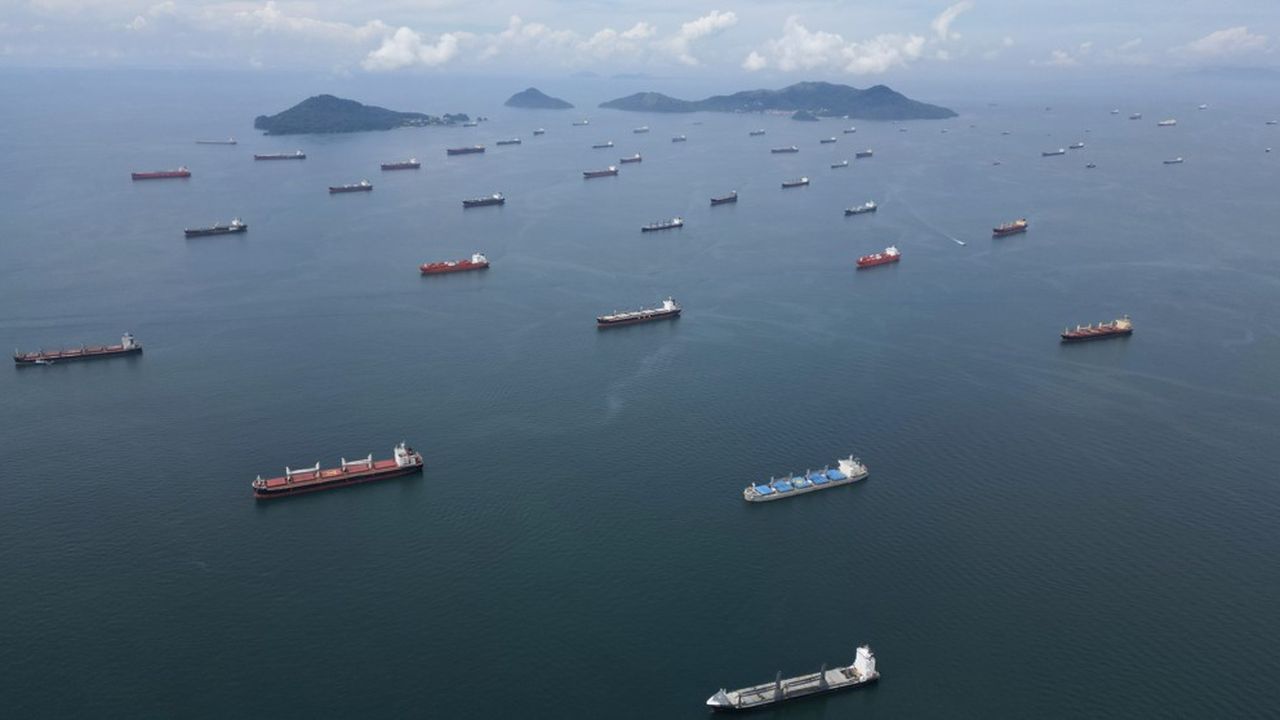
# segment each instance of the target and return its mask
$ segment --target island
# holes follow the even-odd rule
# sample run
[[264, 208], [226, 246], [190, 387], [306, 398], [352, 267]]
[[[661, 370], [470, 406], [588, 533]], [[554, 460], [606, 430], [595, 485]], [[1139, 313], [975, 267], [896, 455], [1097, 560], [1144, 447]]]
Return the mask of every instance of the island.
[[531, 87], [523, 91], [512, 95], [503, 105], [510, 107], [529, 109], [572, 109], [574, 105], [564, 100], [549, 96], [535, 88]]
[[787, 112], [806, 111], [817, 117], [845, 117], [872, 120], [942, 119], [956, 117], [957, 113], [947, 108], [913, 100], [883, 85], [860, 89], [845, 85], [823, 82], [802, 82], [777, 90], [761, 89], [711, 97], [695, 101], [682, 100], [654, 92], [642, 92], [600, 104], [601, 108], [631, 111], [681, 113], [702, 111], [723, 112]]
[[400, 112], [324, 94], [311, 97], [284, 111], [272, 116], [260, 115], [254, 120], [254, 127], [270, 135], [341, 133], [393, 129], [403, 127], [420, 127], [436, 125], [452, 125], [469, 121], [468, 114], [448, 114], [437, 116], [413, 112]]

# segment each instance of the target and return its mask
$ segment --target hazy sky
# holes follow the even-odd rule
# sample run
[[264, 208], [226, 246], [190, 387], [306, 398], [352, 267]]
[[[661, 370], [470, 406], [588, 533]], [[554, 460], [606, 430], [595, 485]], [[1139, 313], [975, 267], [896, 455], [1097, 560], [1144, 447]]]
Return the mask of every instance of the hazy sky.
[[1121, 67], [1280, 66], [1280, 0], [996, 0], [852, 2], [810, 0], [794, 2], [666, 0], [623, 2], [616, 0], [277, 0], [248, 1], [172, 0], [0, 0], [0, 66], [122, 66], [299, 69], [353, 73], [449, 72], [548, 75], [587, 70], [603, 73], [642, 72], [657, 74], [754, 75], [764, 78], [826, 78], [870, 85], [878, 75], [986, 67], [1049, 73], [1107, 72]]

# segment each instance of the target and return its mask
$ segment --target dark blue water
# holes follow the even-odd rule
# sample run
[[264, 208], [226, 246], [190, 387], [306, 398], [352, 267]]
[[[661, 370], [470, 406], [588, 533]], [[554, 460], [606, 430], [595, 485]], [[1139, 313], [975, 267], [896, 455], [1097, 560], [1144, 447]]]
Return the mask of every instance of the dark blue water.
[[[498, 103], [524, 85], [246, 77], [9, 73], [0, 84], [0, 213], [0, 346], [32, 349], [136, 335], [147, 351], [137, 359], [1, 371], [0, 696], [12, 717], [701, 717], [713, 691], [851, 660], [856, 644], [872, 644], [884, 675], [879, 687], [778, 709], [774, 717], [1275, 717], [1280, 584], [1276, 444], [1280, 422], [1280, 204], [1276, 204], [1275, 93], [1173, 92], [1023, 103], [996, 96], [928, 97], [963, 113], [948, 122], [808, 124], [761, 116], [644, 116], [602, 111], [519, 112]], [[402, 109], [479, 112], [493, 119], [477, 128], [433, 128], [327, 137], [259, 138], [250, 122], [323, 89]], [[390, 450], [402, 438], [426, 453], [426, 476], [259, 505], [248, 487], [255, 474]], [[852, 451], [872, 467], [871, 479], [852, 487], [758, 507], [741, 501], [748, 481], [824, 465]], [[670, 296], [685, 304], [683, 319], [598, 333], [593, 316]], [[1127, 313], [1135, 320], [1132, 338], [1063, 348], [1059, 330]], [[494, 262], [489, 272], [422, 279], [415, 266], [482, 251]], [[180, 229], [239, 216], [252, 226], [246, 235], [185, 241]], [[853, 259], [895, 243], [903, 262], [855, 274]], [[129, 171], [190, 165], [191, 180], [130, 183]], [[580, 172], [643, 153], [616, 178], [583, 182]], [[507, 206], [463, 212], [461, 198], [505, 191]], [[1025, 215], [1030, 233], [993, 241], [990, 226]], [[252, 152], [306, 150], [305, 162], [253, 163]], [[684, 230], [640, 235], [639, 225], [679, 214]], [[422, 170], [380, 174], [377, 163], [417, 155]], [[327, 184], [373, 181], [370, 194], [328, 196]], [[446, 158], [446, 146], [487, 143], [486, 155]], [[837, 171], [827, 166], [869, 146], [876, 157]], [[872, 199], [879, 213], [845, 219], [842, 208]], [[238, 147], [195, 146], [194, 138], [231, 135]], [[707, 198], [737, 189], [738, 205], [710, 208]], [[1079, 140], [1088, 146], [1061, 158], [1038, 154]], [[572, 97], [597, 102], [618, 94], [597, 86]], [[779, 182], [803, 174], [813, 185], [783, 192]], [[795, 143], [799, 155], [771, 156], [766, 148]]]

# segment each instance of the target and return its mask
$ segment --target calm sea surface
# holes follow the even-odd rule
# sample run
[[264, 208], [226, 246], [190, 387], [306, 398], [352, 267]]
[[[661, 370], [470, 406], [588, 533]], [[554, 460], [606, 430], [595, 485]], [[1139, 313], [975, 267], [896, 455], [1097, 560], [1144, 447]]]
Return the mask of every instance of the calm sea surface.
[[[522, 112], [498, 104], [525, 84], [291, 79], [7, 72], [0, 81], [0, 347], [25, 349], [113, 341], [128, 329], [146, 346], [141, 358], [0, 371], [0, 609], [0, 700], [8, 717], [167, 717], [700, 718], [712, 692], [852, 660], [856, 644], [872, 645], [884, 676], [878, 687], [780, 708], [766, 718], [1277, 717], [1280, 634], [1280, 474], [1280, 205], [1277, 201], [1277, 93], [1175, 93], [1017, 102], [972, 93], [927, 97], [960, 110], [958, 120], [895, 124], [732, 115], [652, 116], [595, 110], [594, 103], [641, 88], [544, 88], [589, 110]], [[489, 115], [480, 126], [273, 139], [256, 135], [251, 121], [324, 89], [396, 108]], [[403, 438], [426, 454], [425, 476], [261, 504], [249, 491], [255, 475], [389, 450]], [[739, 494], [749, 481], [825, 465], [858, 453], [873, 471], [861, 484], [779, 503], [750, 506]], [[681, 320], [597, 332], [595, 314], [655, 303], [670, 294], [686, 306]], [[1061, 347], [1061, 328], [1129, 313], [1137, 329], [1130, 339]], [[487, 272], [422, 279], [416, 265], [481, 251], [494, 263]], [[184, 240], [181, 229], [241, 216], [251, 227], [243, 236]], [[855, 274], [853, 259], [896, 243], [903, 262]], [[130, 183], [129, 171], [191, 166], [191, 180]], [[580, 175], [638, 151], [645, 159], [614, 178], [584, 182]], [[1025, 236], [991, 239], [990, 226], [1025, 215], [1032, 227]], [[508, 205], [463, 212], [460, 199], [499, 191]], [[254, 163], [251, 154], [301, 148], [305, 162]], [[640, 235], [640, 225], [678, 214], [684, 230]], [[329, 196], [325, 186], [368, 179], [373, 193]], [[378, 163], [414, 155], [422, 170], [380, 174]], [[446, 146], [486, 143], [484, 156], [445, 157]], [[844, 218], [843, 207], [878, 201], [875, 215]], [[709, 196], [738, 190], [738, 205], [709, 208]], [[780, 181], [804, 175], [811, 187], [782, 191]], [[828, 169], [866, 147], [875, 157]], [[193, 145], [233, 134], [236, 147]], [[1040, 158], [1079, 140], [1086, 149]]]

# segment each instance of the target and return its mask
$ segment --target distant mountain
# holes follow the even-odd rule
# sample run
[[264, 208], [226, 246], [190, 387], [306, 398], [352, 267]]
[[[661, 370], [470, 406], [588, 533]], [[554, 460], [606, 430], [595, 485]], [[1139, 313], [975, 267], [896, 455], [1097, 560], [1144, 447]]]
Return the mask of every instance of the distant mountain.
[[653, 92], [644, 92], [602, 103], [599, 107], [632, 111], [673, 112], [715, 111], [719, 112], [806, 111], [818, 116], [846, 116], [863, 119], [878, 120], [939, 119], [955, 117], [956, 113], [950, 109], [913, 100], [883, 85], [860, 89], [844, 85], [822, 82], [802, 82], [777, 90], [755, 90], [691, 101], [682, 100]]
[[375, 106], [371, 106], [325, 94], [311, 97], [289, 109], [272, 116], [259, 115], [254, 122], [254, 127], [264, 131], [269, 135], [354, 132], [435, 125], [445, 125], [465, 122], [470, 118], [465, 114], [446, 114], [441, 117], [413, 112], [398, 112]]
[[569, 109], [575, 106], [564, 100], [549, 96], [536, 89], [531, 87], [510, 97], [504, 104], [509, 107], [532, 109]]

